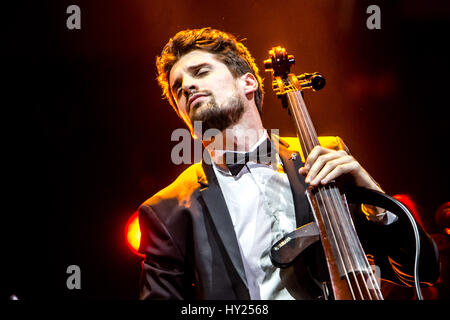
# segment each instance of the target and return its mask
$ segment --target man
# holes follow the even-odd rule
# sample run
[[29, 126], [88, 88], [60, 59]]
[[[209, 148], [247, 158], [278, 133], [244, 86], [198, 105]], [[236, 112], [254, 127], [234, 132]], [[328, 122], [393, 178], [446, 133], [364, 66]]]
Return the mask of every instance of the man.
[[[149, 199], [140, 207], [141, 251], [145, 256], [140, 286], [140, 299], [315, 299], [323, 297], [322, 283], [328, 281], [320, 241], [304, 252], [289, 269], [279, 269], [273, 266], [269, 257], [270, 247], [284, 235], [314, 220], [304, 193], [307, 184], [315, 186], [337, 179], [358, 186], [380, 191], [380, 187], [352, 156], [348, 154], [340, 139], [332, 138], [335, 148], [316, 147], [302, 164], [298, 142], [292, 138], [285, 139], [270, 135], [264, 128], [261, 118], [263, 87], [257, 66], [247, 49], [230, 34], [209, 28], [180, 31], [164, 48], [161, 56], [157, 58], [158, 79], [165, 96], [194, 136], [200, 137], [207, 152], [202, 162], [190, 166], [172, 184]], [[372, 241], [367, 241], [367, 248], [376, 254], [375, 261], [387, 278], [395, 278], [395, 273], [405, 274], [411, 271], [414, 253], [405, 240], [405, 228], [393, 214], [374, 207], [367, 207], [364, 214], [357, 210], [355, 219], [368, 226], [366, 233]], [[423, 280], [435, 281], [438, 273], [437, 258], [430, 238], [423, 236], [422, 259], [427, 259], [427, 270], [423, 270]], [[245, 152], [253, 153], [260, 148], [269, 149], [266, 161], [261, 162], [255, 157], [237, 168], [229, 159], [243, 159]]]

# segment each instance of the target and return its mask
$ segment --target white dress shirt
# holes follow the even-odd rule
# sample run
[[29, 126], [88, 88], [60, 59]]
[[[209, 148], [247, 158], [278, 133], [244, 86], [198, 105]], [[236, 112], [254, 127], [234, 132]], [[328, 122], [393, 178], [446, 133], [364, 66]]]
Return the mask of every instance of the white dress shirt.
[[[213, 167], [226, 202], [235, 230], [242, 258], [251, 299], [294, 299], [284, 287], [280, 278], [280, 269], [273, 266], [270, 260], [269, 253], [271, 246], [285, 235], [296, 229], [296, 221], [292, 195], [287, 175], [282, 171], [281, 162], [277, 154], [277, 163], [270, 165], [249, 162], [236, 177], [215, 165]], [[256, 149], [267, 137], [266, 131], [260, 139], [249, 151]]]

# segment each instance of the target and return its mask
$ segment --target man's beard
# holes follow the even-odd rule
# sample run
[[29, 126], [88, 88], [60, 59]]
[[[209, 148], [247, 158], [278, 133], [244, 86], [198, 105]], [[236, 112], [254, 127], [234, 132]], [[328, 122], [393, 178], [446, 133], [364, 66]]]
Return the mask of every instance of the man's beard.
[[[242, 97], [238, 95], [231, 96], [221, 107], [218, 104], [212, 94], [209, 100], [197, 105], [191, 117], [191, 121], [194, 125], [194, 121], [202, 121], [201, 131], [202, 137], [206, 130], [211, 129], [215, 129], [222, 131], [239, 122], [244, 113], [244, 102]], [[200, 134], [200, 132], [196, 132], [196, 134]]]

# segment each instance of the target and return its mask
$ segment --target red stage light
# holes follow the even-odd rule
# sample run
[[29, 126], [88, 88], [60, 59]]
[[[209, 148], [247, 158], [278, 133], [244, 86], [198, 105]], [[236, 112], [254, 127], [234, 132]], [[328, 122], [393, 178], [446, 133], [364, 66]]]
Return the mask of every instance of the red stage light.
[[419, 212], [415, 203], [408, 194], [397, 194], [392, 197], [394, 198], [401, 202], [402, 204], [406, 206], [413, 216], [416, 222], [423, 227], [422, 221]]
[[140, 244], [141, 236], [141, 234], [139, 224], [139, 220], [138, 213], [136, 210], [136, 212], [132, 214], [130, 218], [129, 218], [125, 227], [125, 235], [127, 244], [132, 252], [139, 256], [144, 257], [144, 255], [138, 252]]

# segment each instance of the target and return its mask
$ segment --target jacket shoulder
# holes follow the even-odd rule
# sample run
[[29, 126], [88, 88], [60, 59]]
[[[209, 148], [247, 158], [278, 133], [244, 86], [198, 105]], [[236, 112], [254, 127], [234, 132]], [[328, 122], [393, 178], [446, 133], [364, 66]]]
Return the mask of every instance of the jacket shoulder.
[[141, 206], [153, 206], [167, 202], [179, 207], [185, 206], [190, 200], [193, 193], [201, 187], [201, 182], [206, 180], [201, 163], [194, 163], [186, 169], [169, 185], [155, 194], [144, 202]]
[[[342, 139], [338, 136], [319, 136], [318, 139], [321, 146], [325, 148], [337, 150], [344, 150], [349, 152], [349, 150]], [[303, 163], [305, 159], [304, 153], [297, 137], [280, 137], [280, 141], [283, 142], [286, 147], [292, 150], [298, 151], [300, 153]]]

